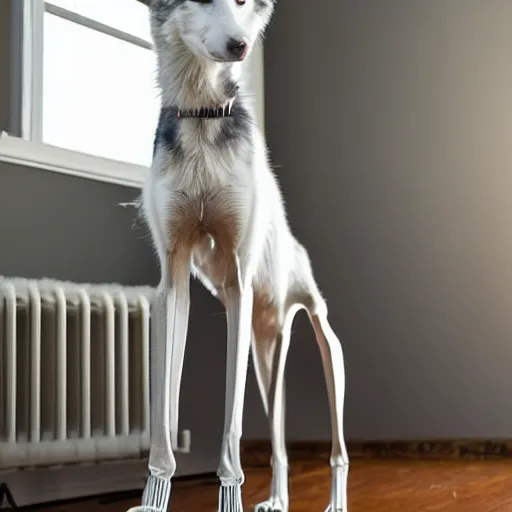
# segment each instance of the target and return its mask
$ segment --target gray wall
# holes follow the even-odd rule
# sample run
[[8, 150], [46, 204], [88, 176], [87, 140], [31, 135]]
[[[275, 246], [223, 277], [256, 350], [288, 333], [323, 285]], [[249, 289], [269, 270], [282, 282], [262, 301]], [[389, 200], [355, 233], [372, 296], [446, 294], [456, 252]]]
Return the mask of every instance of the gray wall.
[[[397, 439], [451, 437], [512, 437], [512, 409], [510, 402], [512, 351], [512, 70], [510, 52], [512, 45], [512, 3], [508, 0], [448, 0], [432, 2], [420, 0], [339, 0], [313, 6], [311, 0], [278, 1], [276, 18], [269, 31], [266, 44], [266, 129], [294, 230], [309, 249], [318, 279], [328, 301], [332, 325], [343, 339], [347, 368], [346, 433], [352, 439]], [[288, 430], [292, 438], [328, 438], [329, 428], [324, 388], [314, 341], [303, 317], [296, 324], [288, 381]], [[256, 438], [260, 424], [251, 432]]]
[[118, 203], [133, 200], [138, 194], [137, 190], [30, 168], [24, 168], [4, 163], [0, 163], [0, 229], [1, 250], [0, 255], [0, 274], [33, 278], [48, 277], [81, 282], [117, 282], [128, 285], [154, 284], [158, 282], [154, 258], [145, 227], [136, 218], [134, 208], [122, 208]]

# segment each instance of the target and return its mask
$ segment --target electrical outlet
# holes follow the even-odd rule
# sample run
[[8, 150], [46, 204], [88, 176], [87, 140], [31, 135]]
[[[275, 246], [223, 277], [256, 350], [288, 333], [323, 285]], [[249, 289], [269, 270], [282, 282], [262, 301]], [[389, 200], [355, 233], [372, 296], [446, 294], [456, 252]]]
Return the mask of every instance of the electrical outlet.
[[179, 433], [178, 444], [178, 452], [186, 454], [190, 453], [191, 447], [191, 432], [188, 430], [184, 430]]

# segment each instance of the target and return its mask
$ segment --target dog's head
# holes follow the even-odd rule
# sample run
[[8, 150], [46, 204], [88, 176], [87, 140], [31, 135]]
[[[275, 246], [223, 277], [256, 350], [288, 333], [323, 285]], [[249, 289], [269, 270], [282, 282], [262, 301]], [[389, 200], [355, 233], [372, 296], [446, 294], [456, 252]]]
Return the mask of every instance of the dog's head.
[[275, 0], [139, 0], [147, 5], [151, 12], [152, 33], [157, 48], [161, 51], [165, 51], [165, 46], [172, 43], [176, 37], [180, 37], [186, 48], [196, 56], [219, 62], [234, 62], [244, 60], [265, 28], [271, 17], [274, 6]]

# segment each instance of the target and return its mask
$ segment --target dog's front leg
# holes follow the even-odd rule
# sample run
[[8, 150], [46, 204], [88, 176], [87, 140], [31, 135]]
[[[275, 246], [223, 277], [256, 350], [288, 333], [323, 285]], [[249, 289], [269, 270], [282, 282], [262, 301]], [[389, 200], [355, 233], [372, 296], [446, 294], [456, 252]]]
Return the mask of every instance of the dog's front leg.
[[[173, 258], [173, 261], [166, 261], [168, 268], [163, 269], [162, 280], [154, 300], [152, 311], [150, 358], [151, 412], [151, 443], [149, 459], [149, 475], [143, 495], [142, 506], [134, 510], [141, 512], [162, 512], [167, 511], [171, 488], [171, 481], [176, 469], [176, 462], [173, 450], [177, 442], [179, 395], [189, 315], [189, 302], [190, 272], [186, 258]], [[168, 272], [172, 263], [174, 272]], [[173, 276], [167, 280], [166, 274]]]
[[225, 289], [225, 299], [227, 318], [227, 357], [226, 380], [225, 419], [220, 461], [218, 472], [220, 483], [218, 512], [243, 512], [241, 493], [241, 487], [244, 481], [244, 475], [241, 464], [240, 455], [240, 441], [242, 433], [242, 421], [249, 351], [250, 347], [253, 294], [251, 278], [240, 265], [239, 258], [235, 256], [237, 275]]

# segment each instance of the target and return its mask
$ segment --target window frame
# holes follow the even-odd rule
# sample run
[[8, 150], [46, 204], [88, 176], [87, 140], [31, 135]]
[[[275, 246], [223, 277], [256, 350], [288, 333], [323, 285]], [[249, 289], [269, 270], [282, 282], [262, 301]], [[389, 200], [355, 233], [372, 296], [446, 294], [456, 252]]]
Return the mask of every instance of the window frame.
[[[8, 162], [30, 167], [139, 188], [143, 184], [148, 171], [148, 167], [53, 146], [43, 142], [43, 100], [44, 14], [48, 13], [66, 20], [146, 49], [151, 51], [153, 47], [151, 42], [54, 4], [49, 0], [11, 0], [11, 27], [20, 27], [22, 30], [13, 30], [11, 36], [11, 104], [9, 132], [0, 134], [0, 161]], [[255, 107], [258, 124], [263, 131], [263, 49], [258, 44], [251, 56], [251, 85], [255, 95]]]

